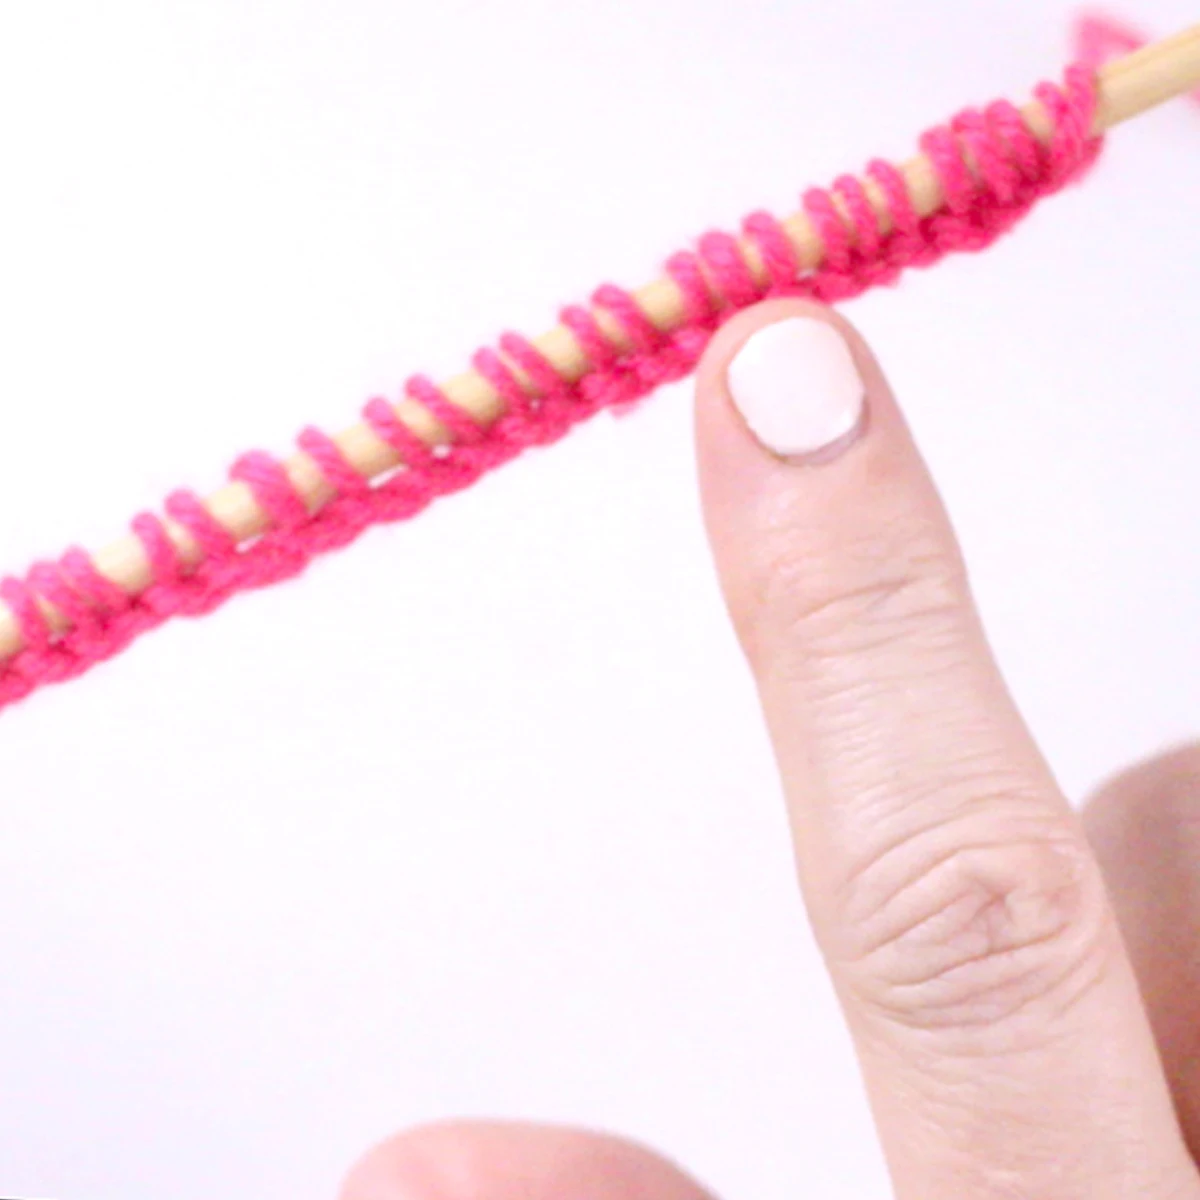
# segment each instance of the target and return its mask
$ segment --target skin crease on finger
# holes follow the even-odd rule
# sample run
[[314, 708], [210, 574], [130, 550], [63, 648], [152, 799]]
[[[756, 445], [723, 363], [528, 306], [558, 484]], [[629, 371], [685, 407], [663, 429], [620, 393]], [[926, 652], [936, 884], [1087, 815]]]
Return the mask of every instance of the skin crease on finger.
[[[1086, 806], [1084, 818], [1137, 971], [1192, 1152], [1200, 1158], [1200, 742], [1142, 762], [1113, 778]], [[709, 1194], [670, 1163], [634, 1143], [581, 1131], [496, 1122], [461, 1122], [422, 1127], [394, 1137], [366, 1155], [347, 1179], [340, 1200], [561, 1200], [713, 1200]]]

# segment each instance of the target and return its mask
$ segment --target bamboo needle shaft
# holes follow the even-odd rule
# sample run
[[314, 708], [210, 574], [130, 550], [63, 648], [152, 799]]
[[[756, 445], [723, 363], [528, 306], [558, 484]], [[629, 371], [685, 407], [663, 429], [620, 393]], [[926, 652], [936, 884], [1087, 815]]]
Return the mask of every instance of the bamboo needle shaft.
[[[1171, 98], [1200, 87], [1200, 29], [1200, 24], [1111, 63], [1098, 73], [1099, 102], [1093, 132], [1101, 133]], [[232, 482], [211, 494], [204, 503], [209, 511], [240, 542], [263, 533], [269, 520], [246, 485]], [[152, 584], [151, 570], [140, 541], [131, 535], [111, 543], [92, 557], [100, 573], [133, 596]], [[399, 457], [362, 422], [337, 434], [334, 439], [350, 464], [369, 480], [398, 465]], [[502, 412], [503, 401], [482, 376], [470, 370], [441, 385], [446, 396], [485, 426]], [[635, 299], [649, 320], [665, 333], [680, 327], [686, 317], [682, 295], [672, 280], [664, 277], [634, 292]], [[565, 380], [576, 381], [588, 370], [588, 362], [572, 333], [561, 325], [534, 340], [534, 344]], [[900, 167], [915, 211], [923, 217], [937, 211], [943, 200], [936, 173], [928, 159], [918, 155]], [[287, 475], [313, 512], [334, 496], [314, 462], [301, 451], [284, 462]], [[824, 249], [812, 224], [804, 213], [796, 213], [782, 222], [803, 270], [820, 264]], [[404, 397], [395, 404], [396, 415], [415, 433], [430, 445], [446, 441], [448, 433], [420, 404]], [[20, 629], [11, 610], [0, 602], [0, 665], [24, 647]], [[1049, 138], [1052, 126], [1042, 105], [1034, 101], [1021, 110], [1029, 129], [1043, 141]], [[167, 520], [166, 529], [186, 562], [198, 562], [200, 551], [186, 531]], [[883, 233], [889, 228], [887, 201], [873, 181], [863, 183]], [[745, 240], [739, 245], [749, 268], [759, 282], [765, 282], [765, 269], [756, 248]], [[620, 326], [600, 310], [596, 319], [616, 347], [627, 345]], [[42, 602], [43, 611], [56, 629], [65, 629], [68, 621], [53, 607]]]

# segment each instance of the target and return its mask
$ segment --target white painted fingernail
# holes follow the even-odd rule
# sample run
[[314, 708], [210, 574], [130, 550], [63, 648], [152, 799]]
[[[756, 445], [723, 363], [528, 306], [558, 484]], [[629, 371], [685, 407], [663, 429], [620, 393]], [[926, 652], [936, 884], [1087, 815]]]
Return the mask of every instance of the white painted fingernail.
[[760, 328], [746, 340], [726, 370], [730, 395], [754, 436], [768, 449], [779, 456], [810, 455], [846, 438], [860, 424], [865, 398], [865, 387], [847, 343], [831, 323], [807, 317], [792, 317]]

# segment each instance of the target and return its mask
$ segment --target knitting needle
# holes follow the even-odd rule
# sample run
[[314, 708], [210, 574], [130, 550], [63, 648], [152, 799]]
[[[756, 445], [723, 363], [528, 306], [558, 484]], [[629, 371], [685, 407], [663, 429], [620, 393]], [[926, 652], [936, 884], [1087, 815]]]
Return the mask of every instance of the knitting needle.
[[[1200, 24], [1106, 65], [1098, 73], [1098, 104], [1093, 132], [1100, 134], [1170, 99], [1200, 87], [1200, 29]], [[240, 544], [266, 531], [270, 521], [246, 485], [232, 482], [210, 495], [204, 505]], [[154, 580], [141, 542], [130, 534], [93, 555], [96, 570], [131, 596], [142, 593]], [[361, 422], [333, 438], [349, 463], [366, 479], [372, 479], [401, 464], [400, 457]], [[471, 370], [441, 385], [445, 396], [486, 427], [503, 412], [503, 400], [481, 375]], [[683, 297], [674, 281], [664, 277], [633, 293], [645, 316], [664, 333], [677, 329], [687, 320]], [[589, 363], [574, 335], [561, 325], [533, 341], [535, 346], [566, 381], [575, 382], [589, 370]], [[900, 167], [914, 210], [922, 217], [937, 211], [944, 201], [936, 173], [928, 159], [919, 155]], [[334, 493], [311, 458], [299, 451], [283, 463], [289, 479], [313, 513], [333, 498]], [[798, 212], [782, 222], [803, 271], [818, 266], [824, 249], [808, 216]], [[403, 397], [394, 406], [398, 418], [428, 445], [446, 444], [450, 434], [419, 402]], [[0, 666], [24, 647], [21, 631], [12, 611], [0, 602]], [[168, 519], [165, 528], [186, 564], [197, 563], [203, 554], [188, 533]], [[1045, 142], [1053, 132], [1050, 118], [1040, 103], [1032, 102], [1021, 111], [1028, 128]], [[863, 181], [866, 194], [885, 234], [890, 226], [887, 201], [873, 181]], [[628, 340], [614, 319], [600, 309], [594, 314], [603, 332], [618, 349], [628, 349]], [[766, 283], [766, 269], [754, 244], [741, 240], [740, 251], [756, 282]], [[55, 631], [67, 630], [69, 623], [55, 607], [39, 600], [39, 606]], [[509, 364], [523, 384], [529, 384], [520, 370]]]

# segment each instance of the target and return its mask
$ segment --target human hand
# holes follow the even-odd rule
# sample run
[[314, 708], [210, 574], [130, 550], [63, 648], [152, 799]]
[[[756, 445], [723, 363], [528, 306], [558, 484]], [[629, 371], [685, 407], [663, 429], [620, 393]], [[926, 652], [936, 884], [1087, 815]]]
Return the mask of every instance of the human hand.
[[[754, 674], [781, 772], [807, 907], [850, 1027], [898, 1200], [1200, 1200], [1200, 1177], [1187, 1143], [1200, 1152], [1200, 748], [1172, 754], [1121, 776], [1079, 819], [1070, 808], [1012, 703], [980, 627], [950, 524], [878, 365], [859, 336], [838, 316], [799, 301], [777, 299], [739, 314], [717, 335], [702, 362], [697, 383], [697, 439], [706, 523], [730, 613]], [[631, 1143], [564, 1129], [494, 1124], [438, 1126], [403, 1135], [370, 1154], [345, 1184], [344, 1200], [706, 1200], [703, 1189], [666, 1161]]]

